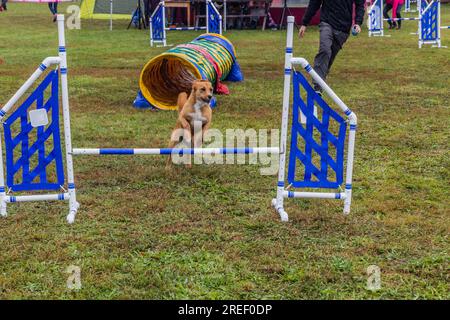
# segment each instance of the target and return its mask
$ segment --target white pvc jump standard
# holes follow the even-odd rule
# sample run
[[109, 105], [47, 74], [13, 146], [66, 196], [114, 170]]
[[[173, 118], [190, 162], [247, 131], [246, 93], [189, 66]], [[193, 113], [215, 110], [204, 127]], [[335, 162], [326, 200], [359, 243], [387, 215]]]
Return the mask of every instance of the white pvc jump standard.
[[[67, 191], [57, 194], [44, 194], [24, 196], [12, 196], [6, 193], [4, 173], [3, 150], [0, 142], [0, 215], [7, 216], [7, 209], [6, 204], [15, 202], [28, 201], [69, 200], [69, 213], [66, 220], [70, 223], [74, 221], [79, 205], [76, 199], [76, 193], [74, 181], [74, 176], [73, 163], [71, 151], [71, 136], [68, 92], [67, 69], [67, 62], [65, 45], [64, 26], [64, 15], [57, 15], [59, 48], [59, 57], [47, 57], [36, 70], [9, 101], [4, 106], [0, 111], [0, 121], [3, 122], [3, 120], [10, 110], [44, 72], [48, 68], [54, 65], [59, 67], [61, 83], [61, 94], [64, 129], [65, 151], [67, 178]], [[64, 190], [63, 185], [60, 189]]]
[[[165, 1], [161, 1], [153, 12], [149, 20], [150, 40], [150, 45], [159, 44], [164, 47], [167, 46], [167, 31], [171, 31], [204, 30], [208, 33], [215, 33], [222, 34], [222, 30], [223, 26], [222, 21], [222, 17], [217, 9], [214, 5], [211, 0], [205, 0], [206, 8], [205, 6], [206, 14], [206, 26], [197, 27], [176, 27], [174, 28], [166, 27], [166, 10]], [[217, 22], [213, 21], [215, 19], [219, 20]], [[216, 27], [211, 26], [215, 23]], [[210, 12], [211, 9], [214, 12]]]
[[[284, 198], [310, 198], [333, 199], [339, 199], [344, 200], [344, 214], [349, 214], [350, 210], [352, 194], [352, 180], [355, 142], [357, 123], [357, 117], [323, 80], [314, 70], [304, 58], [297, 58], [293, 57], [293, 40], [294, 16], [287, 16], [287, 34], [284, 69], [284, 84], [280, 148], [279, 171], [278, 176], [277, 193], [276, 198], [272, 199], [272, 204], [279, 214], [282, 221], [288, 221], [288, 215], [284, 208]], [[345, 179], [345, 192], [332, 193], [328, 192], [298, 192], [288, 190], [290, 186], [285, 187], [286, 176], [285, 178], [289, 116], [289, 110], [292, 74], [295, 66], [301, 66], [320, 86], [323, 90], [337, 105], [346, 116], [350, 127], [348, 137], [346, 174]], [[314, 112], [311, 117], [315, 117]]]
[[[446, 46], [442, 46], [441, 43], [441, 0], [433, 0], [427, 5], [423, 11], [420, 11], [420, 17], [423, 18], [419, 22], [419, 48], [422, 48], [423, 45], [428, 44], [432, 45], [432, 47], [442, 48], [446, 48]], [[437, 17], [434, 17], [436, 24], [437, 22], [436, 31], [436, 38], [430, 40], [424, 38], [423, 31], [424, 27], [428, 29], [433, 28], [431, 18], [426, 19], [425, 14], [426, 16], [427, 12], [432, 10], [433, 5], [437, 6], [436, 13]], [[420, 0], [419, 5], [421, 2], [426, 0]]]
[[383, 7], [383, 0], [375, 0], [368, 9], [368, 18], [367, 22], [368, 28], [368, 33], [369, 37], [376, 36], [384, 36], [384, 30], [382, 17]]

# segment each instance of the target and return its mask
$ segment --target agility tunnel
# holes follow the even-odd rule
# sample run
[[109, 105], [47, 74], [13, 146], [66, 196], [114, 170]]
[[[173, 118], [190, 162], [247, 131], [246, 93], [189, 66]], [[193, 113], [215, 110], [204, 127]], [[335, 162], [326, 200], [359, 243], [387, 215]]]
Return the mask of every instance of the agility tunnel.
[[243, 76], [239, 65], [236, 58], [236, 52], [231, 42], [222, 35], [209, 33], [201, 35], [189, 43], [179, 45], [151, 59], [144, 67], [141, 72], [139, 84], [142, 95], [152, 108], [167, 110], [175, 110], [177, 101], [178, 94], [182, 92], [190, 93], [192, 82], [197, 79], [207, 79], [213, 84], [215, 93], [220, 94], [228, 94], [229, 90], [221, 81], [230, 81], [237, 82], [243, 80]]

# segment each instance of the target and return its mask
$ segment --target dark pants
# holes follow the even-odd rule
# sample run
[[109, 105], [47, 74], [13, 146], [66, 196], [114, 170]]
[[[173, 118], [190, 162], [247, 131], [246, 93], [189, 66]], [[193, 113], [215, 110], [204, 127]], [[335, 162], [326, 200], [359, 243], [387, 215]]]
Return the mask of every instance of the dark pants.
[[[314, 63], [314, 69], [323, 80], [325, 80], [329, 72], [337, 54], [341, 50], [343, 45], [349, 37], [348, 33], [340, 31], [333, 29], [331, 25], [322, 21], [319, 26], [320, 28], [320, 42], [319, 51], [315, 58]], [[321, 90], [320, 86], [314, 82], [314, 87], [317, 91]]]
[[144, 13], [146, 24], [147, 25], [149, 24], [149, 20], [154, 11], [158, 5], [159, 4], [159, 0], [143, 0], [144, 6]]
[[149, 20], [152, 13], [152, 9], [151, 0], [143, 0], [144, 8], [144, 12], [145, 24], [147, 25], [149, 24]]
[[58, 3], [56, 2], [52, 3], [48, 3], [48, 6], [50, 10], [53, 15], [57, 14], [57, 9]]
[[[395, 26], [397, 23], [400, 28], [401, 26], [401, 20], [396, 21], [392, 21], [388, 13], [388, 12], [392, 10], [393, 6], [390, 4], [386, 4], [384, 7], [383, 11], [383, 15], [385, 19], [389, 19], [387, 23], [391, 26]], [[402, 5], [398, 5], [397, 7], [396, 14], [397, 18], [401, 18], [401, 10], [403, 6]]]

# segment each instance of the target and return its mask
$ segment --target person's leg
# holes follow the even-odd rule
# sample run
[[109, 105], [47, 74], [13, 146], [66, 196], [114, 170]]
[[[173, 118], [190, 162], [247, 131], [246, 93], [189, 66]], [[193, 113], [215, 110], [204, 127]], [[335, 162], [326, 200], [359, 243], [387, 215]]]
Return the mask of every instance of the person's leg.
[[148, 26], [149, 22], [150, 14], [151, 16], [150, 9], [150, 0], [144, 0], [144, 15], [145, 25]]
[[49, 2], [48, 5], [49, 9], [54, 16], [57, 12], [56, 8], [57, 4], [58, 3], [53, 3]]
[[349, 36], [349, 34], [340, 31], [334, 30], [333, 33], [333, 42], [331, 48], [331, 55], [330, 62], [329, 64], [327, 73], [329, 73], [335, 59], [338, 53], [342, 48], [344, 44], [347, 40]]
[[[403, 5], [398, 5], [396, 12], [397, 18], [402, 18], [401, 15]], [[398, 29], [402, 28], [401, 27], [402, 22], [403, 21], [399, 20], [397, 22]]]
[[176, 23], [176, 14], [177, 8], [173, 7], [171, 8], [170, 9], [170, 23], [168, 24], [173, 25]]
[[57, 18], [57, 3], [49, 3], [48, 5], [50, 10], [53, 15], [53, 22], [56, 22]]
[[[328, 23], [321, 22], [319, 26], [320, 26], [320, 40], [319, 51], [314, 60], [314, 69], [323, 80], [325, 80], [328, 72], [330, 60], [332, 55], [332, 51], [331, 49], [333, 42], [333, 33], [332, 28]], [[313, 81], [315, 90], [320, 91], [321, 89], [319, 85]]]
[[391, 19], [389, 15], [389, 11], [392, 9], [392, 5], [390, 4], [386, 4], [384, 7], [383, 12], [383, 16], [385, 19], [389, 19], [388, 22], [388, 23], [391, 29], [393, 26], [393, 21], [392, 23]]

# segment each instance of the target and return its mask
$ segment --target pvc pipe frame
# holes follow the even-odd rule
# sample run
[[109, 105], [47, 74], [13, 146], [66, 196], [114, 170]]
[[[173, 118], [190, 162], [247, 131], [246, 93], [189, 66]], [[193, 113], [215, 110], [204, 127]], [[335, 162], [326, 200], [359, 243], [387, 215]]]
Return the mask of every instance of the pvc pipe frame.
[[7, 203], [27, 201], [69, 200], [69, 212], [67, 216], [68, 223], [73, 223], [80, 204], [76, 200], [76, 193], [74, 179], [73, 161], [71, 152], [72, 148], [71, 139], [70, 121], [67, 70], [67, 62], [65, 42], [64, 15], [57, 15], [58, 40], [59, 46], [59, 57], [47, 57], [36, 70], [14, 95], [4, 106], [0, 111], [0, 122], [8, 112], [18, 101], [44, 72], [49, 67], [53, 65], [59, 65], [61, 84], [61, 95], [63, 118], [64, 133], [68, 192], [63, 194], [43, 195], [17, 196], [10, 196], [6, 194], [4, 174], [4, 167], [2, 145], [0, 142], [0, 216], [7, 216]]
[[[167, 46], [166, 37], [166, 30], [165, 25], [166, 27], [165, 6], [165, 1], [160, 1], [157, 7], [152, 14], [149, 20], [150, 42], [150, 46], [151, 44], [152, 48], [155, 43], [162, 43], [163, 47]], [[161, 40], [154, 40], [153, 37], [153, 27], [152, 23], [154, 15], [157, 13], [160, 7], [162, 7], [163, 12], [162, 17], [162, 23], [163, 27], [162, 29], [163, 35], [163, 39]]]
[[[378, 17], [373, 15], [373, 14], [376, 10], [375, 11], [376, 5], [376, 1], [369, 7], [368, 12], [368, 21], [367, 19], [368, 28], [369, 34], [368, 32], [369, 37], [374, 36], [384, 36], [383, 20], [377, 19]], [[381, 25], [379, 31], [378, 29], [374, 30], [377, 22]], [[383, 9], [383, 0], [379, 0], [381, 1], [380, 6], [380, 10], [382, 11]], [[381, 13], [380, 11], [380, 17], [382, 14], [382, 12]]]
[[[211, 0], [205, 0], [206, 8], [206, 26], [202, 27], [197, 27], [175, 28], [167, 28], [166, 26], [165, 1], [160, 1], [156, 9], [155, 9], [150, 17], [149, 21], [150, 29], [149, 27], [150, 35], [150, 46], [160, 43], [163, 47], [167, 47], [167, 38], [166, 31], [173, 31], [196, 30], [206, 30], [207, 33], [210, 33], [209, 26], [209, 8], [208, 4], [211, 3], [214, 11], [216, 12], [219, 17], [219, 22], [220, 34], [224, 33], [222, 32], [223, 28], [222, 17], [217, 9], [214, 5]], [[162, 21], [163, 29], [162, 27], [163, 36], [163, 40], [153, 40], [153, 28], [152, 23], [154, 16], [158, 11], [161, 6], [163, 11], [162, 16]]]
[[[0, 111], [0, 121], [2, 121], [5, 116], [10, 110], [27, 91], [33, 84], [44, 72], [47, 68], [53, 65], [58, 65], [62, 62], [61, 57], [49, 57], [44, 60], [29, 78], [19, 89], [7, 103], [3, 107]], [[4, 173], [4, 165], [3, 156], [2, 143], [0, 143], [0, 216], [7, 216], [7, 202], [10, 202], [9, 198], [6, 194], [5, 182]]]
[[40, 195], [18, 196], [6, 196], [4, 201], [8, 203], [21, 202], [43, 201], [52, 201], [65, 200], [69, 200], [70, 197], [69, 193], [63, 193], [59, 194], [46, 194]]
[[[284, 208], [284, 198], [311, 198], [340, 199], [344, 200], [344, 214], [349, 214], [350, 210], [352, 194], [352, 181], [355, 143], [357, 120], [356, 114], [350, 110], [347, 106], [314, 70], [304, 58], [293, 58], [293, 40], [294, 16], [287, 16], [287, 34], [285, 55], [284, 76], [284, 84], [282, 118], [281, 131], [280, 151], [277, 196], [272, 200], [272, 204], [279, 214], [282, 221], [288, 221], [288, 215]], [[287, 136], [289, 120], [290, 90], [292, 67], [299, 64], [315, 81], [323, 90], [337, 105], [347, 117], [350, 127], [348, 138], [346, 173], [345, 178], [345, 193], [304, 192], [296, 192], [285, 190], [285, 179], [287, 144]]]
[[223, 22], [222, 20], [223, 25], [222, 27], [225, 32], [227, 31], [227, 0], [224, 0], [223, 3], [223, 15], [224, 13]]
[[110, 0], [110, 31], [114, 30], [113, 29], [113, 0]]

